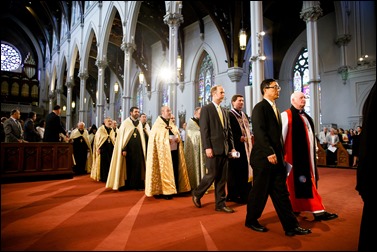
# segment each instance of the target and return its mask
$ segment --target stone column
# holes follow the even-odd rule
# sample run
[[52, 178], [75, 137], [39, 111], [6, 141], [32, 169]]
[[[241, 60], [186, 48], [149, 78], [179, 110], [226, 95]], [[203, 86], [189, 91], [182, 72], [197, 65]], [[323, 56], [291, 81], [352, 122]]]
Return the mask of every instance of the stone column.
[[319, 1], [303, 1], [303, 7], [300, 16], [306, 23], [307, 31], [308, 62], [309, 66], [309, 76], [310, 100], [310, 114], [314, 121], [315, 127], [315, 132], [319, 132], [320, 128], [320, 109], [319, 88], [320, 78], [319, 74], [318, 53], [318, 42], [317, 25], [317, 21], [318, 17], [322, 15], [322, 10]]
[[130, 74], [132, 55], [133, 53], [136, 49], [136, 45], [134, 44], [133, 37], [131, 42], [125, 42], [126, 38], [124, 37], [123, 36], [123, 41], [121, 45], [121, 50], [123, 50], [125, 54], [124, 61], [124, 76], [123, 80], [122, 97], [122, 123], [128, 116], [128, 114], [130, 107], [131, 91], [132, 93], [131, 86], [131, 78]]
[[250, 64], [252, 64], [252, 88], [251, 90], [252, 94], [245, 96], [252, 98], [252, 101], [245, 101], [248, 106], [246, 109], [248, 115], [251, 115], [251, 111], [255, 104], [262, 100], [262, 95], [260, 91], [260, 84], [264, 79], [264, 62], [265, 58], [263, 58], [264, 54], [263, 33], [263, 14], [262, 1], [250, 1], [250, 14], [251, 36], [251, 53]]
[[72, 115], [71, 111], [72, 95], [72, 88], [73, 88], [75, 84], [73, 80], [69, 81], [68, 80], [65, 84], [67, 87], [67, 99], [66, 122], [66, 130], [70, 130], [72, 126], [72, 119], [71, 115]]
[[166, 14], [164, 17], [164, 23], [169, 26], [169, 68], [171, 72], [170, 80], [168, 84], [170, 85], [169, 101], [169, 105], [176, 118], [178, 118], [177, 101], [176, 102], [177, 96], [178, 76], [177, 62], [178, 52], [178, 32], [180, 24], [183, 22], [183, 17], [181, 13], [182, 7], [181, 1], [166, 1]]
[[107, 61], [105, 57], [104, 56], [102, 60], [97, 59], [96, 64], [98, 68], [98, 76], [97, 89], [98, 95], [96, 103], [97, 110], [96, 111], [96, 125], [101, 125], [104, 119], [104, 71], [107, 66]]
[[85, 71], [79, 72], [78, 76], [80, 79], [80, 95], [79, 114], [79, 121], [85, 121], [84, 118], [86, 118], [86, 111], [84, 106], [85, 106], [84, 102], [85, 98], [86, 80], [87, 80], [89, 76], [86, 69], [84, 70]]
[[54, 91], [50, 91], [48, 95], [49, 101], [49, 111], [48, 111], [49, 113], [52, 112], [53, 108], [53, 100], [55, 97], [55, 93]]

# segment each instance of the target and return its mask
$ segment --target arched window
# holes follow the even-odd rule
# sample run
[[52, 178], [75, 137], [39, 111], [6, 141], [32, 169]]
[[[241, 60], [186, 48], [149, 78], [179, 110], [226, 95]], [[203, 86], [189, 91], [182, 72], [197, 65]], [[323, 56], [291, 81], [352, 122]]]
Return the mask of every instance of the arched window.
[[141, 84], [140, 83], [137, 91], [137, 106], [142, 113], [143, 110], [143, 88]]
[[38, 98], [38, 86], [37, 85], [33, 85], [32, 88], [31, 93], [31, 97], [34, 98]]
[[29, 85], [25, 83], [22, 85], [21, 94], [21, 96], [24, 97], [29, 97]]
[[1, 95], [7, 96], [8, 94], [9, 96], [9, 87], [8, 82], [4, 81], [1, 83]]
[[213, 64], [211, 59], [209, 55], [205, 52], [203, 52], [202, 61], [198, 64], [200, 65], [199, 69], [198, 86], [198, 106], [202, 106], [207, 104], [212, 101], [210, 91], [211, 88], [214, 84], [214, 75]]
[[169, 104], [169, 99], [170, 89], [170, 85], [163, 85], [162, 92], [162, 106], [168, 106]]
[[308, 57], [308, 52], [307, 48], [303, 48], [300, 53], [296, 61], [293, 72], [293, 79], [294, 91], [299, 91], [303, 92], [306, 96], [306, 103], [305, 110], [310, 116], [310, 99], [309, 78]]
[[22, 61], [21, 56], [18, 50], [13, 46], [9, 44], [1, 43], [1, 71], [13, 71], [17, 70], [20, 66]]

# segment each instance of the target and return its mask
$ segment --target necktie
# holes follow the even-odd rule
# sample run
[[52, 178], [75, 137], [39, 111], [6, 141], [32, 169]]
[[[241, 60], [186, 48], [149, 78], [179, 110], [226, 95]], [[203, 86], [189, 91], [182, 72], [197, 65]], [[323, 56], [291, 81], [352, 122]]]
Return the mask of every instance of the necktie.
[[274, 104], [273, 102], [272, 107], [275, 113], [275, 115], [278, 121], [278, 112], [276, 106], [275, 102]]
[[224, 124], [222, 111], [220, 107], [221, 106], [217, 106], [217, 111], [219, 115], [219, 117], [223, 127], [224, 127]]

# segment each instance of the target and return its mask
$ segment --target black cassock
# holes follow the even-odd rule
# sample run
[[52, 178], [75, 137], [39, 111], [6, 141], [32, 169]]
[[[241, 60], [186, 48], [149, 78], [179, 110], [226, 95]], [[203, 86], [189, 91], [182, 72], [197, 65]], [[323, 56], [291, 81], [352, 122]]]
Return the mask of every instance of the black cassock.
[[145, 160], [143, 152], [140, 134], [136, 128], [139, 122], [140, 121], [132, 121], [135, 127], [134, 131], [131, 136], [129, 141], [123, 150], [127, 152], [126, 158], [127, 176], [127, 180], [125, 181], [125, 185], [126, 189], [144, 189], [145, 187], [144, 183], [145, 177]]
[[100, 166], [100, 181], [105, 182], [107, 181], [110, 165], [114, 146], [110, 138], [110, 131], [114, 129], [110, 128], [109, 128], [105, 126], [105, 128], [108, 134], [108, 139], [101, 145], [100, 150], [101, 161]]
[[[85, 169], [87, 160], [88, 148], [88, 147], [82, 135], [79, 137], [74, 139], [73, 142], [73, 151], [76, 164], [77, 165], [74, 165], [73, 169], [76, 174], [85, 174], [87, 173]], [[80, 130], [79, 131], [81, 135], [85, 132]]]

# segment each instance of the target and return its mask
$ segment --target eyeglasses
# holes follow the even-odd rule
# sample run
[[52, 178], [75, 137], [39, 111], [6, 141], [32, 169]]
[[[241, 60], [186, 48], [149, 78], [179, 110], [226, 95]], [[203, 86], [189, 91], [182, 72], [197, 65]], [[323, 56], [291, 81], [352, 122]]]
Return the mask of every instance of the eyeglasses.
[[278, 85], [274, 85], [276, 86], [266, 87], [266, 89], [273, 88], [276, 90], [280, 91], [281, 89], [282, 88]]

